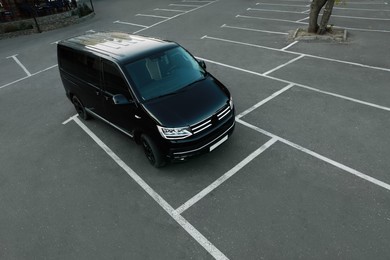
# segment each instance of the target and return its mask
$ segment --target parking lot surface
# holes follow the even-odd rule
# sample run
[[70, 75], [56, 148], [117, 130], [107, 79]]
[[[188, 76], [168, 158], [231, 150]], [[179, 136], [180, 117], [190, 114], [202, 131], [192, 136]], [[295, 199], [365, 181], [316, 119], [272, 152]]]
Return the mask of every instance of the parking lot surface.
[[[350, 0], [344, 5], [336, 5], [331, 20], [333, 26], [348, 29], [347, 42], [319, 41], [295, 41], [287, 36], [290, 32], [307, 26], [310, 1], [299, 0], [252, 1], [221, 0], [129, 1], [121, 0], [94, 0], [95, 17], [82, 23], [53, 31], [0, 41], [0, 166], [0, 259], [390, 259], [390, 253], [390, 98], [390, 3], [380, 0], [366, 1]], [[229, 88], [233, 96], [237, 115], [235, 132], [230, 139], [212, 152], [183, 163], [170, 164], [161, 169], [151, 168], [140, 147], [126, 136], [99, 120], [82, 121], [67, 98], [58, 73], [56, 46], [57, 41], [91, 30], [117, 30], [177, 41], [198, 58], [205, 60], [208, 70]]]

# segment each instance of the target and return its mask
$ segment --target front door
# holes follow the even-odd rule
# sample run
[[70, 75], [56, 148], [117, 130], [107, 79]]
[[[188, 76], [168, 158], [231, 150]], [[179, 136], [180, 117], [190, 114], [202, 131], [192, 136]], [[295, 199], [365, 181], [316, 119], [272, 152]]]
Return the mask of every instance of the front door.
[[[106, 118], [112, 123], [116, 126], [124, 130], [131, 135], [134, 130], [136, 121], [138, 120], [136, 117], [137, 106], [133, 101], [133, 97], [130, 92], [129, 86], [125, 80], [121, 71], [114, 63], [107, 61], [102, 61], [103, 75], [103, 86], [104, 90], [103, 97], [105, 109]], [[123, 105], [118, 105], [114, 104], [112, 97], [119, 94], [121, 94], [127, 98], [131, 103]]]

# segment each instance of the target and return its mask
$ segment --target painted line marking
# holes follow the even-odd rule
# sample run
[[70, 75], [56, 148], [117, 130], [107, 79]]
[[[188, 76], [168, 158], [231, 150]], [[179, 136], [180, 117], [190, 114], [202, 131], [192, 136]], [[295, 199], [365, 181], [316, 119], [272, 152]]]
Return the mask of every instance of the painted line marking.
[[382, 12], [390, 12], [390, 10], [378, 9], [371, 9], [355, 8], [346, 8], [338, 7], [334, 7], [334, 9], [340, 10], [344, 10], [359, 11], [367, 11]]
[[288, 33], [283, 32], [279, 32], [263, 30], [248, 28], [241, 27], [229, 26], [225, 24], [220, 27], [222, 28], [229, 28], [233, 29], [244, 30], [258, 32], [268, 33], [273, 34], [288, 35]]
[[205, 237], [193, 226], [183, 217], [178, 212], [174, 210], [170, 204], [166, 201], [154, 190], [135, 172], [118, 156], [99, 138], [77, 117], [72, 117], [74, 122], [88, 135], [92, 138], [99, 147], [119, 166], [140, 186], [143, 190], [153, 198], [155, 202], [165, 210], [172, 218], [208, 252], [216, 259], [222, 259], [220, 260], [229, 259], [217, 248]]
[[207, 195], [218, 187], [244, 167], [259, 155], [265, 151], [274, 144], [277, 140], [277, 138], [272, 138], [264, 144], [259, 148], [253, 152], [243, 160], [230, 170], [220, 177], [215, 181], [190, 199], [175, 210], [179, 215], [192, 206]]
[[65, 125], [74, 120], [76, 120], [74, 119], [78, 117], [78, 114], [76, 114], [70, 117], [66, 120], [63, 122], [61, 123], [64, 125]]
[[197, 7], [200, 5], [193, 5], [179, 4], [169, 4], [169, 6], [173, 6], [186, 7]]
[[358, 177], [371, 183], [390, 191], [390, 185], [384, 182], [367, 175], [352, 168], [348, 166], [342, 164], [324, 156], [317, 153], [301, 146], [285, 139], [275, 135], [269, 132], [251, 124], [244, 121], [240, 119], [236, 119], [236, 123], [237, 122], [254, 130], [258, 132], [266, 135], [270, 137], [275, 138], [279, 141], [314, 157], [318, 159], [334, 166], [342, 170]]
[[[133, 34], [136, 34], [148, 29], [156, 26], [163, 23], [188, 13], [193, 12], [204, 7], [205, 7], [218, 1], [219, 0], [214, 1], [188, 1], [188, 2], [204, 2], [207, 3], [191, 10], [187, 11], [183, 13], [180, 13], [171, 17], [167, 19], [156, 23], [146, 28], [141, 29], [137, 31], [133, 32]], [[186, 0], [182, 2], [187, 2]]]
[[267, 18], [251, 16], [240, 15], [236, 15], [236, 18], [254, 19], [264, 20], [277, 21], [293, 23], [306, 24], [308, 23], [306, 23], [293, 21], [291, 20], [280, 19], [272, 18]]
[[332, 15], [332, 16], [340, 18], [355, 19], [369, 20], [380, 21], [390, 21], [390, 19], [386, 18], [378, 18], [364, 17], [348, 16], [336, 15]]
[[205, 61], [206, 62], [212, 63], [218, 65], [247, 73], [259, 76], [264, 77], [281, 82], [288, 84], [294, 84], [295, 86], [303, 88], [320, 93], [335, 97], [353, 102], [372, 107], [382, 110], [389, 111], [390, 113], [390, 107], [387, 107], [364, 101], [345, 96], [330, 92], [321, 90], [298, 83], [297, 83], [282, 79], [267, 75], [264, 75], [261, 73], [248, 70], [229, 65], [223, 63], [210, 60], [201, 57], [197, 57], [197, 58]]
[[112, 23], [121, 24], [130, 25], [140, 27], [147, 28], [148, 26], [138, 24], [126, 22], [121, 21], [117, 20], [119, 21], [115, 21]]
[[389, 72], [390, 72], [390, 68], [385, 68], [372, 66], [359, 63], [351, 62], [340, 60], [334, 59], [318, 56], [307, 54], [290, 51], [286, 50], [263, 46], [254, 44], [236, 41], [225, 39], [220, 38], [212, 37], [206, 35], [201, 38], [202, 39], [209, 39], [213, 40], [226, 42], [241, 45], [259, 48], [281, 52], [297, 55], [304, 55], [308, 57], [324, 60], [351, 65], [367, 68], [384, 71]]
[[190, 0], [182, 0], [182, 2], [188, 2], [203, 3], [212, 3], [217, 1], [204, 1]]
[[348, 2], [348, 4], [364, 5], [385, 5], [388, 3], [386, 2]]
[[[240, 15], [236, 15], [236, 18], [253, 19], [267, 20], [274, 21], [284, 22], [291, 23], [303, 24], [307, 25], [309, 23], [305, 22], [297, 21], [281, 19], [268, 18], [258, 17], [248, 16]], [[390, 31], [386, 30], [370, 29], [361, 28], [347, 27], [334, 26], [335, 28], [339, 28], [343, 29], [359, 31], [373, 32], [384, 33], [390, 33]]]
[[277, 91], [270, 96], [264, 99], [243, 112], [236, 116], [236, 119], [239, 119], [243, 117], [256, 109], [261, 106], [273, 99], [281, 94], [285, 92], [294, 86], [295, 84], [292, 83], [287, 86], [278, 91]]
[[[379, 11], [390, 12], [390, 10], [377, 9], [373, 9], [355, 8], [350, 8], [340, 7], [334, 6], [333, 9], [336, 10], [342, 10], [361, 11], [373, 11], [377, 12]], [[310, 7], [310, 4], [306, 5], [300, 5], [282, 4], [264, 3], [258, 3], [255, 5], [263, 5], [274, 6], [293, 7], [301, 7], [303, 8]], [[301, 12], [304, 13], [311, 11], [310, 10], [310, 9], [308, 10]], [[347, 3], [350, 4], [356, 4], [354, 3]], [[383, 3], [386, 4], [388, 3]]]
[[8, 59], [12, 58], [24, 71], [27, 75], [29, 77], [33, 75], [27, 70], [27, 69], [19, 60], [16, 56], [18, 56], [18, 54], [14, 54], [16, 55], [13, 55], [6, 58]]
[[263, 75], [267, 75], [280, 69], [290, 64], [291, 64], [296, 61], [301, 59], [302, 58], [306, 56], [306, 55], [303, 54], [285, 63], [280, 65], [280, 66], [275, 67], [275, 68], [268, 71], [264, 73], [263, 74]]
[[263, 9], [253, 8], [249, 8], [246, 10], [251, 11], [249, 10], [258, 11], [271, 12], [286, 13], [302, 14], [302, 12], [290, 11], [279, 10]]
[[295, 21], [298, 23], [303, 22], [305, 20], [309, 19], [309, 17], [306, 17], [302, 19]]
[[[299, 7], [306, 8], [307, 6], [308, 5], [303, 5], [287, 4], [282, 4], [266, 3], [258, 3], [255, 5], [261, 5], [276, 6], [294, 7]], [[300, 2], [302, 1], [298, 1], [296, 2]]]
[[141, 14], [136, 14], [136, 16], [151, 17], [165, 19], [171, 18], [169, 17], [159, 16], [155, 15]]
[[280, 50], [287, 50], [288, 49], [300, 41], [295, 41], [285, 47]]
[[0, 89], [1, 89], [14, 84], [24, 80], [31, 77], [39, 74], [46, 71], [58, 66], [57, 64], [52, 66], [51, 66], [47, 68], [32, 74], [29, 76], [24, 77], [14, 81], [1, 86], [0, 85]]
[[173, 12], [177, 12], [186, 13], [187, 11], [182, 10], [168, 9], [163, 9], [157, 8], [153, 10], [158, 11], [162, 11]]

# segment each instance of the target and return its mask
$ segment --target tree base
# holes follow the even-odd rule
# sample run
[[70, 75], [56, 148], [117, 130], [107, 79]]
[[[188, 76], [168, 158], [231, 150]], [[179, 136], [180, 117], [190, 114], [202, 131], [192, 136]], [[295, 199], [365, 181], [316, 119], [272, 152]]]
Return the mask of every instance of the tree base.
[[347, 35], [348, 37], [347, 30], [345, 29], [337, 29], [329, 27], [328, 27], [325, 33], [321, 35], [320, 34], [310, 33], [306, 30], [308, 29], [298, 28], [297, 30], [289, 32], [289, 39], [296, 41], [298, 40], [305, 41], [332, 41], [343, 42], [347, 41]]

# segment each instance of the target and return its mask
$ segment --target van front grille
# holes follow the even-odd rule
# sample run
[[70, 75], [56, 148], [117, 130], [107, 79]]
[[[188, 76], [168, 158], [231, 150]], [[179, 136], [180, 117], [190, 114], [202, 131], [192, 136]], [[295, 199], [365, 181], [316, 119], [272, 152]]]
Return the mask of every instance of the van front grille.
[[200, 122], [190, 126], [193, 134], [195, 134], [194, 135], [203, 131], [214, 125], [212, 124], [216, 124], [224, 118], [231, 113], [231, 109], [229, 105], [227, 105], [213, 115], [206, 119]]

